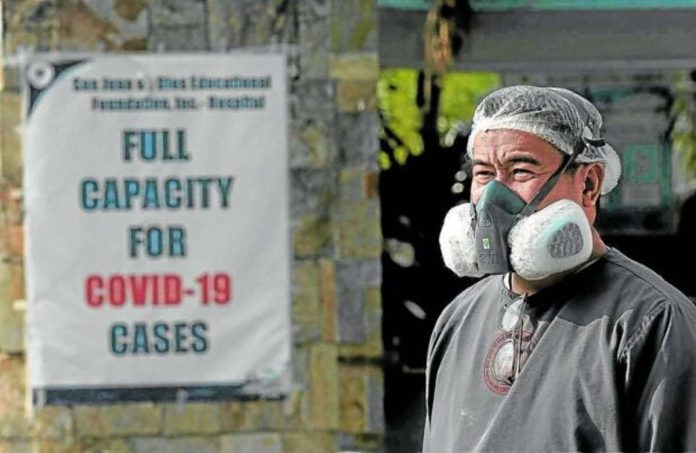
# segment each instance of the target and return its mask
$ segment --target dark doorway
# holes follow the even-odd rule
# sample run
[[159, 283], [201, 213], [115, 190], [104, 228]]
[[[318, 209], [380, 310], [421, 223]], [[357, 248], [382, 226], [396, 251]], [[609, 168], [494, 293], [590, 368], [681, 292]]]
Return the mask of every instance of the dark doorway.
[[[384, 120], [381, 148], [392, 162], [388, 169], [381, 171], [380, 188], [382, 227], [386, 250], [382, 253], [383, 279], [383, 334], [385, 353], [385, 383], [386, 451], [396, 453], [418, 452], [421, 448], [424, 414], [424, 394], [426, 353], [430, 334], [441, 311], [457, 294], [475, 280], [458, 278], [443, 265], [438, 243], [438, 237], [444, 216], [451, 207], [467, 200], [469, 190], [464, 160], [466, 136], [457, 136], [449, 147], [442, 147], [435, 123], [436, 118], [426, 118], [421, 132], [424, 152], [415, 156], [409, 156], [405, 163], [397, 163], [393, 153], [395, 144], [400, 141]], [[423, 88], [423, 77], [419, 77], [419, 94]]]

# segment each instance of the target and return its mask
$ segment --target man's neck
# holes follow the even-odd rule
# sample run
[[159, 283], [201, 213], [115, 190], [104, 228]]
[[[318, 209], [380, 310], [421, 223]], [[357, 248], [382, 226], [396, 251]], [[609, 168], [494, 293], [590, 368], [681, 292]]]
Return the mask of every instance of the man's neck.
[[511, 280], [511, 291], [517, 294], [526, 294], [531, 295], [538, 292], [547, 287], [552, 286], [575, 272], [587, 263], [597, 259], [605, 254], [608, 249], [597, 232], [593, 227], [593, 247], [591, 255], [587, 262], [567, 271], [552, 275], [543, 279], [531, 281], [525, 279], [513, 272]]

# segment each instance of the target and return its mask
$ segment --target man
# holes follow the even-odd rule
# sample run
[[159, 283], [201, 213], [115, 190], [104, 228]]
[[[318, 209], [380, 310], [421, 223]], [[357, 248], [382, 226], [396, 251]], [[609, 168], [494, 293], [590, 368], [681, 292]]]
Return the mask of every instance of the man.
[[[472, 204], [457, 206], [447, 215], [440, 239], [445, 263], [459, 275], [488, 276], [459, 295], [442, 313], [433, 332], [428, 352], [424, 451], [436, 453], [472, 451], [696, 451], [696, 309], [691, 301], [653, 272], [605, 245], [594, 226], [599, 198], [617, 186], [621, 167], [615, 151], [600, 137], [601, 115], [587, 100], [565, 89], [518, 86], [500, 89], [486, 97], [477, 108], [468, 145], [469, 156], [473, 159]], [[664, 251], [677, 256], [679, 250]]]

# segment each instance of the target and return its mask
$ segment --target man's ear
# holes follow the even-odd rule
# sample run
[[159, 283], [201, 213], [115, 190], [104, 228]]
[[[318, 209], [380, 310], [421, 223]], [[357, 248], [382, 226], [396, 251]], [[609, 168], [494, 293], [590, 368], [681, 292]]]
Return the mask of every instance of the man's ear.
[[587, 165], [584, 174], [584, 184], [582, 196], [582, 206], [587, 208], [596, 206], [597, 201], [601, 193], [601, 188], [605, 178], [605, 170], [603, 165], [599, 163], [591, 163]]

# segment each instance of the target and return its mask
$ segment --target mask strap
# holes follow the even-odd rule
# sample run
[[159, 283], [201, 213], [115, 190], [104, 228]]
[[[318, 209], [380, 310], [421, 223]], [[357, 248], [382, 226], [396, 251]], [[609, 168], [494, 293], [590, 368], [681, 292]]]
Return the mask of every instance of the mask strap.
[[[604, 139], [589, 139], [582, 137], [578, 141], [572, 154], [564, 156], [564, 161], [558, 170], [550, 177], [533, 198], [523, 209], [518, 215], [516, 220], [526, 217], [534, 213], [541, 202], [555, 186], [560, 178], [575, 161], [580, 154], [584, 151], [586, 147], [590, 145], [600, 147], [605, 145]], [[589, 118], [587, 124], [589, 124]]]
[[585, 144], [581, 140], [574, 150], [573, 154], [564, 156], [564, 161], [560, 167], [556, 171], [546, 182], [540, 189], [534, 197], [523, 209], [518, 215], [518, 219], [520, 219], [528, 216], [535, 212], [538, 206], [541, 202], [555, 186], [560, 178], [575, 160], [580, 153], [585, 149]]

